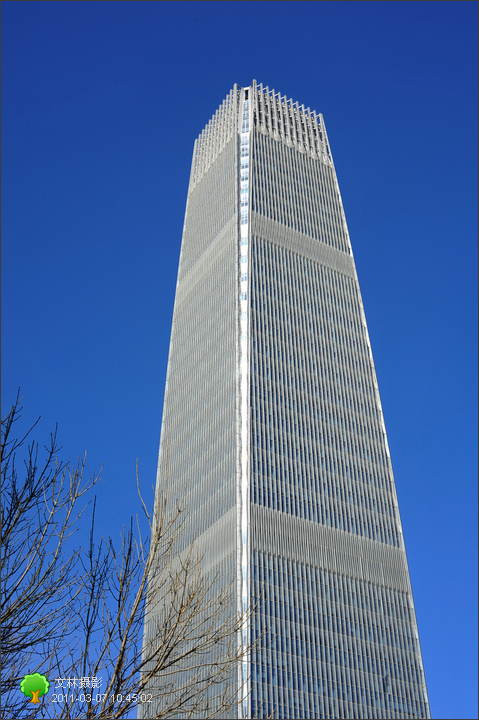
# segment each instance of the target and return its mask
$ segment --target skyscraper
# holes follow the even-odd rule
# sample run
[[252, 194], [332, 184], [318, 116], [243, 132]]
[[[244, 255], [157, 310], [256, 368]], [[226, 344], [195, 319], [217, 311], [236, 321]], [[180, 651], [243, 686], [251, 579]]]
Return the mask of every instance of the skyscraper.
[[248, 89], [235, 85], [195, 143], [182, 241], [166, 383], [158, 472], [163, 477], [167, 438], [170, 447], [168, 473], [171, 492], [187, 489], [188, 516], [179, 551], [196, 538], [203, 557], [203, 571], [237, 583], [231, 593], [231, 612], [242, 612], [262, 594], [257, 610], [243, 628], [244, 655], [237, 677], [239, 702], [233, 716], [292, 718], [430, 718], [415, 613], [389, 450], [370, 343], [350, 241], [323, 117], [254, 82]]

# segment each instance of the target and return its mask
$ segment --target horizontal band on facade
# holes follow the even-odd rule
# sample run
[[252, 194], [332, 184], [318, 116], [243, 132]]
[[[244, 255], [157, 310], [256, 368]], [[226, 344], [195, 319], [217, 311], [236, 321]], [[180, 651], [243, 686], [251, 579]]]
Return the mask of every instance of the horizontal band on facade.
[[353, 257], [322, 242], [289, 228], [282, 224], [251, 211], [251, 232], [265, 240], [312, 261], [328, 267], [337, 272], [355, 279], [356, 274]]
[[405, 552], [392, 546], [329, 527], [254, 504], [251, 504], [251, 547], [265, 553], [271, 553], [288, 559], [359, 579], [364, 582], [372, 582], [410, 594], [410, 586]]
[[181, 304], [186, 297], [191, 293], [206, 274], [211, 272], [212, 265], [222, 253], [232, 250], [231, 241], [234, 240], [237, 216], [233, 215], [224, 227], [207, 247], [186, 274], [179, 280], [176, 292], [175, 304]]
[[[234, 566], [236, 565], [237, 529], [237, 507], [233, 506], [194, 541], [196, 556], [196, 549], [198, 552], [198, 557], [201, 558], [201, 571], [203, 576], [207, 575], [224, 561], [225, 559], [234, 554]], [[189, 547], [181, 552], [179, 557], [182, 561], [186, 557], [189, 551]]]
[[[351, 256], [308, 236], [298, 232], [256, 213], [251, 212], [252, 233], [271, 243], [296, 253], [302, 257], [318, 263], [355, 280], [356, 274], [353, 260]], [[176, 293], [176, 302], [181, 303], [185, 298], [196, 286], [210, 269], [212, 263], [224, 249], [222, 246], [235, 232], [237, 217], [235, 213], [220, 232], [197, 259], [194, 264], [183, 277], [179, 280]]]
[[[371, 582], [410, 594], [406, 557], [404, 551], [382, 543], [296, 517], [275, 511], [256, 504], [251, 504], [251, 547], [265, 553], [270, 553], [293, 561], [324, 569], [367, 582]], [[199, 555], [202, 559], [202, 572], [208, 573], [236, 550], [236, 507], [232, 507], [195, 540]]]

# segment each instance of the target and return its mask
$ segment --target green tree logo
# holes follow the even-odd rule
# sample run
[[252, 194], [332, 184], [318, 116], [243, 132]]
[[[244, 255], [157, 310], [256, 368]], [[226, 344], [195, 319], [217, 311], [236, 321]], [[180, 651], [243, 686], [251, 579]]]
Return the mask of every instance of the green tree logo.
[[48, 693], [50, 684], [45, 675], [38, 673], [26, 674], [20, 683], [20, 689], [22, 693], [31, 699], [30, 702], [37, 705], [40, 702], [39, 697]]

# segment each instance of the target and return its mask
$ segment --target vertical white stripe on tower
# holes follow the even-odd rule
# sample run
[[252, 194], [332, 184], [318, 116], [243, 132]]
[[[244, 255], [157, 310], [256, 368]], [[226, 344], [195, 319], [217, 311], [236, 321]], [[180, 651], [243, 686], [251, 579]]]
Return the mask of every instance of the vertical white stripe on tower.
[[242, 630], [243, 653], [242, 658], [240, 715], [245, 719], [248, 714], [249, 672], [249, 660], [247, 648], [249, 639], [247, 613], [249, 609], [249, 565], [248, 561], [249, 545], [249, 474], [248, 459], [249, 435], [249, 405], [248, 338], [249, 334], [248, 319], [248, 243], [249, 178], [249, 143], [250, 139], [249, 100], [245, 95], [243, 99], [241, 117], [240, 166], [240, 251], [240, 308], [241, 316], [240, 321], [241, 343], [240, 362], [241, 392], [241, 530], [242, 548], [241, 552], [242, 562], [242, 593], [241, 604], [244, 615]]

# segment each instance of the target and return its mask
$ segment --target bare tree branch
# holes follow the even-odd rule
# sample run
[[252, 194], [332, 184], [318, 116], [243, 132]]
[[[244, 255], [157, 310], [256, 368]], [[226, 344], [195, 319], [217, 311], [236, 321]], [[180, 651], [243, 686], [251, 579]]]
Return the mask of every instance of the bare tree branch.
[[45, 446], [46, 456], [39, 467], [38, 444], [32, 441], [26, 448], [23, 481], [19, 481], [16, 463], [18, 453], [23, 449], [34, 426], [19, 439], [13, 437], [14, 425], [21, 417], [20, 394], [2, 424], [1, 460], [2, 464], [2, 502], [0, 514], [1, 538], [0, 573], [0, 615], [2, 662], [1, 688], [3, 708], [7, 700], [18, 696], [18, 683], [26, 663], [31, 668], [45, 666], [45, 659], [58, 652], [75, 630], [77, 622], [72, 609], [82, 590], [83, 579], [75, 571], [81, 549], [74, 546], [71, 538], [85, 509], [80, 503], [99, 479], [98, 475], [84, 480], [85, 460], [78, 462], [76, 469], [62, 463], [56, 458], [60, 448], [57, 442], [57, 430], [50, 437], [50, 443]]

